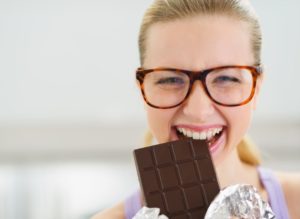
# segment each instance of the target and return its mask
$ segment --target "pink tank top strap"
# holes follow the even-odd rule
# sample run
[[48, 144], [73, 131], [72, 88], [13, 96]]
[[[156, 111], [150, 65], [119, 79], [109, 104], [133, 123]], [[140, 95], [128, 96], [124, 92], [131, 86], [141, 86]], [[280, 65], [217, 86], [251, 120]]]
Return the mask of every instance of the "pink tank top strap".
[[280, 184], [278, 180], [274, 175], [271, 170], [265, 168], [259, 167], [258, 166], [258, 170], [260, 177], [260, 179], [268, 194], [269, 202], [272, 209], [276, 217], [276, 219], [290, 219], [287, 206], [283, 191]]

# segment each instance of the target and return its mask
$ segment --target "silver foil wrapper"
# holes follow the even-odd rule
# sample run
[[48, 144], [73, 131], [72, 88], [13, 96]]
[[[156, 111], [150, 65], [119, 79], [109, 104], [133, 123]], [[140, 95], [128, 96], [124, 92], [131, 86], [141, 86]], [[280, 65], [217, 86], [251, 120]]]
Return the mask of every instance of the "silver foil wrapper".
[[137, 213], [132, 219], [168, 219], [168, 217], [164, 215], [159, 215], [160, 211], [160, 209], [158, 208], [150, 208], [144, 207], [140, 209]]
[[221, 191], [210, 205], [206, 213], [205, 219], [258, 219], [275, 219], [275, 215], [267, 202], [263, 201], [256, 188], [251, 185], [243, 184], [236, 185], [230, 186]]

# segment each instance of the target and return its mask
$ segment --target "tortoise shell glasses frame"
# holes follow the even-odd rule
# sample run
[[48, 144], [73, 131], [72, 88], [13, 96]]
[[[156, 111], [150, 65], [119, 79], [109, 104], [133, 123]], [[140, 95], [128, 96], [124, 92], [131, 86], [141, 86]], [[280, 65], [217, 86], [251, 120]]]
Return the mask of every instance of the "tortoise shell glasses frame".
[[[248, 103], [252, 99], [254, 95], [257, 82], [257, 78], [263, 73], [261, 65], [256, 66], [236, 65], [229, 65], [227, 66], [222, 66], [203, 70], [199, 71], [192, 71], [174, 68], [162, 67], [147, 69], [141, 68], [141, 67], [136, 70], [136, 79], [138, 80], [140, 89], [144, 99], [147, 104], [152, 107], [160, 109], [168, 109], [176, 107], [183, 103], [189, 96], [191, 92], [193, 85], [196, 80], [200, 80], [206, 93], [212, 101], [220, 105], [230, 107], [240, 106]], [[225, 70], [228, 69], [233, 69], [246, 70], [250, 72], [252, 76], [252, 86], [250, 94], [246, 99], [238, 103], [230, 104], [226, 104], [221, 102], [214, 99], [209, 91], [206, 83], [206, 79], [209, 73], [221, 70]], [[170, 106], [158, 106], [149, 102], [145, 94], [144, 83], [145, 76], [150, 73], [156, 72], [158, 73], [162, 71], [167, 71], [176, 73], [180, 74], [185, 74], [189, 79], [189, 87], [185, 96], [180, 102]]]

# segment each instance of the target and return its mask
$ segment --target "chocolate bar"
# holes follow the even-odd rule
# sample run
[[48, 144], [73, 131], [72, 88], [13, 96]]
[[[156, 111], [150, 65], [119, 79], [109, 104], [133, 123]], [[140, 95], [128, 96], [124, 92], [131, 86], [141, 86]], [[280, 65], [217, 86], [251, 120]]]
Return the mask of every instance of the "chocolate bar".
[[156, 207], [160, 208], [161, 212], [171, 219], [203, 219], [208, 207], [214, 198], [220, 191], [216, 175], [207, 144], [205, 141], [189, 139], [185, 139], [147, 147], [134, 150], [134, 156], [142, 192], [144, 196], [147, 207]]

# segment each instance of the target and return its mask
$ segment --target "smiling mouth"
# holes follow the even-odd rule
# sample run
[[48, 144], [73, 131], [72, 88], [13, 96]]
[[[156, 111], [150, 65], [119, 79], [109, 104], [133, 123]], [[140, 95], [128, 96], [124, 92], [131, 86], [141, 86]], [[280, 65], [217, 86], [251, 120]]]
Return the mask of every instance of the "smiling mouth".
[[207, 130], [199, 131], [193, 131], [188, 129], [182, 128], [176, 128], [176, 133], [179, 139], [189, 139], [202, 140], [206, 141], [209, 147], [213, 145], [219, 139], [222, 134], [224, 130], [223, 126], [221, 129], [221, 127], [219, 128], [212, 128]]

